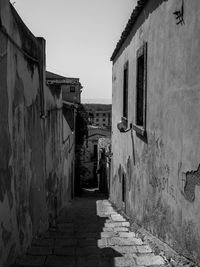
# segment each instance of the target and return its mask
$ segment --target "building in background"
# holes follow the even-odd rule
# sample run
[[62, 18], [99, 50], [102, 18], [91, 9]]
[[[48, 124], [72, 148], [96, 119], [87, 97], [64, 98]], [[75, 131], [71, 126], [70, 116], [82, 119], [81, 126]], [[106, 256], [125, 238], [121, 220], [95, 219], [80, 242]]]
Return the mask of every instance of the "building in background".
[[46, 72], [46, 78], [48, 86], [54, 90], [56, 90], [56, 87], [61, 86], [62, 90], [62, 92], [63, 100], [66, 101], [79, 104], [80, 102], [81, 104], [81, 96], [82, 88], [83, 88], [79, 80], [79, 78], [72, 78], [64, 77], [54, 73], [47, 71]]
[[200, 263], [200, 155], [200, 141], [199, 137], [200, 127], [200, 56], [199, 52], [200, 44], [200, 23], [199, 19], [200, 7], [200, 0], [188, 1], [156, 1], [152, 0], [148, 1], [140, 0], [133, 12], [111, 58], [113, 65], [113, 78], [112, 147], [113, 155], [112, 162], [111, 201], [119, 208], [123, 208], [127, 215], [186, 257]]
[[86, 110], [88, 114], [89, 119], [89, 123], [96, 126], [103, 127], [111, 128], [112, 121], [112, 105], [98, 104], [84, 104]]
[[81, 161], [82, 175], [81, 180], [83, 185], [89, 182], [91, 186], [97, 187], [98, 185], [97, 180], [97, 176], [98, 156], [98, 144], [99, 138], [106, 137], [110, 137], [111, 133], [108, 129], [95, 126], [89, 124], [88, 129], [88, 136], [85, 140], [82, 150]]
[[111, 138], [109, 137], [105, 138], [99, 138], [98, 143], [98, 161], [97, 168], [98, 180], [97, 178], [98, 183], [98, 187], [100, 191], [101, 192], [108, 196], [109, 195], [110, 187], [111, 166], [111, 160], [112, 156], [111, 147]]

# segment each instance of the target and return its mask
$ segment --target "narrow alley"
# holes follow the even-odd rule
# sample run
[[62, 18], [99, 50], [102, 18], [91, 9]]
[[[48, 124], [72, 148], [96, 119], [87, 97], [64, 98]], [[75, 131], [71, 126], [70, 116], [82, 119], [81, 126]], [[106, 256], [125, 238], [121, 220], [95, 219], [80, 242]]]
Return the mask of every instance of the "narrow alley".
[[61, 213], [58, 219], [58, 225], [57, 229], [51, 229], [47, 232], [39, 239], [33, 241], [31, 246], [26, 255], [17, 260], [15, 267], [41, 266], [64, 267], [98, 267], [139, 266], [165, 266], [165, 261], [161, 256], [153, 254], [151, 248], [140, 239], [136, 237], [135, 233], [129, 231], [130, 224], [119, 214], [114, 210], [108, 200], [104, 199], [104, 195], [91, 192], [85, 192], [82, 197], [74, 199]]
[[0, 0], [0, 267], [143, 267], [200, 267], [200, 90], [200, 1], [173, 0], [150, 0], [56, 1]]

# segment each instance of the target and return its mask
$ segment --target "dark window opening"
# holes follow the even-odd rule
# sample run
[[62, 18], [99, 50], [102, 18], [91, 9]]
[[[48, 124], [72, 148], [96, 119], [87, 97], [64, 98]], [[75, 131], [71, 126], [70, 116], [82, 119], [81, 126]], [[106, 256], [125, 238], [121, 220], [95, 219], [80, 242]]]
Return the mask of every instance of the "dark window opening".
[[143, 47], [138, 50], [137, 57], [137, 71], [136, 90], [136, 125], [140, 126], [141, 127], [145, 127], [145, 123], [146, 105], [146, 43]]
[[122, 202], [125, 202], [126, 186], [125, 181], [125, 176], [123, 173], [122, 178]]
[[127, 62], [124, 67], [123, 85], [123, 117], [128, 118], [128, 62]]
[[73, 93], [75, 92], [75, 87], [74, 86], [70, 86], [70, 92]]
[[97, 157], [97, 144], [94, 144], [94, 159], [98, 158]]

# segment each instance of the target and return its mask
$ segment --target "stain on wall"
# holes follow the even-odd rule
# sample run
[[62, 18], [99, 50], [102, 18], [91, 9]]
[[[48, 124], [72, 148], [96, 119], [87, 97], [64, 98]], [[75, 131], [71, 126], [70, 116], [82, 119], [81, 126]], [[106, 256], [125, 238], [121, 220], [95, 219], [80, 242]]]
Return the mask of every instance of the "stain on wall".
[[[71, 144], [70, 161], [70, 166], [74, 159], [74, 155], [73, 148], [74, 140], [72, 132], [66, 120], [63, 122], [62, 105], [62, 94], [61, 89], [54, 91], [45, 86], [45, 80], [44, 71], [45, 67], [44, 42], [41, 38], [36, 38], [24, 24], [9, 1], [0, 0], [0, 83], [1, 87], [0, 94], [0, 202], [0, 225], [0, 266], [10, 266], [18, 255], [25, 251], [30, 244], [33, 237], [37, 237], [42, 232], [46, 230], [49, 226], [49, 217], [54, 211], [58, 212], [67, 202], [70, 198], [71, 194], [68, 181], [73, 179], [65, 175], [70, 167], [65, 161], [65, 154], [66, 148], [63, 144], [64, 135], [69, 135]], [[66, 127], [65, 132], [63, 135], [63, 127]], [[70, 192], [69, 196], [66, 195]]]
[[184, 194], [186, 199], [191, 202], [194, 202], [195, 198], [195, 188], [196, 186], [200, 186], [200, 164], [198, 168], [196, 171], [188, 171], [186, 174], [186, 181], [184, 189]]
[[[118, 207], [122, 207], [121, 189], [122, 185], [122, 173], [126, 174], [126, 196], [125, 211], [131, 218], [182, 254], [200, 264], [200, 213], [199, 209], [200, 197], [200, 168], [199, 164], [200, 152], [199, 126], [200, 122], [200, 108], [199, 104], [200, 98], [199, 88], [200, 84], [199, 72], [200, 68], [199, 48], [200, 40], [198, 33], [199, 29], [199, 18], [200, 2], [196, 0], [189, 4], [185, 0], [184, 25], [177, 25], [173, 13], [181, 1], [153, 1], [148, 1], [132, 28], [132, 30], [113, 60], [113, 78], [112, 147], [113, 156], [112, 164], [111, 199]], [[147, 56], [146, 140], [133, 130], [126, 133], [120, 133], [116, 127], [123, 114], [123, 72], [124, 64], [128, 61], [131, 74], [129, 81], [128, 104], [128, 123], [135, 123], [136, 116], [135, 111], [136, 91], [132, 85], [136, 84], [137, 74], [136, 63], [137, 51], [146, 41], [148, 47]]]

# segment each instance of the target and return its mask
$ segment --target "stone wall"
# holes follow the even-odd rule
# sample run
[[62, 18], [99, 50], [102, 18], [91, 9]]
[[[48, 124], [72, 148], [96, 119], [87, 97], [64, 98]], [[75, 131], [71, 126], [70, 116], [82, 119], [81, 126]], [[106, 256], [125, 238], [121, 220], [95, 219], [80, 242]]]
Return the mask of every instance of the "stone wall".
[[[200, 68], [199, 46], [200, 48], [199, 23], [200, 2], [197, 0], [191, 1], [149, 1], [135, 23], [130, 34], [115, 58], [113, 64], [113, 96], [112, 127], [113, 131], [112, 140], [113, 159], [112, 164], [112, 175], [111, 200], [119, 207], [124, 208], [127, 214], [138, 223], [182, 254], [200, 263], [200, 212], [199, 208], [200, 202], [200, 177], [199, 172], [200, 146], [199, 142], [200, 122], [200, 78], [199, 74]], [[142, 45], [147, 41], [147, 86], [146, 109], [146, 136], [142, 136], [133, 130], [126, 133], [120, 133], [117, 128], [117, 124], [123, 115], [123, 74], [124, 66], [128, 60], [129, 66], [128, 95], [128, 125], [131, 123], [135, 124], [136, 78], [136, 57], [137, 51]], [[179, 23], [174, 12], [182, 11], [182, 2], [184, 5], [183, 22]], [[123, 204], [122, 197], [126, 198]]]

